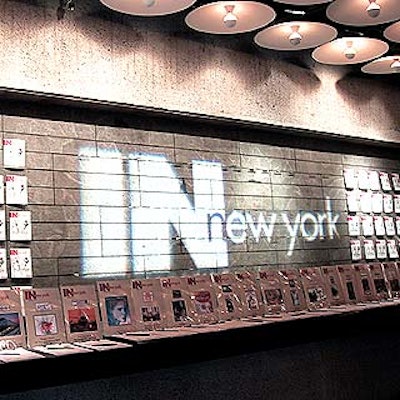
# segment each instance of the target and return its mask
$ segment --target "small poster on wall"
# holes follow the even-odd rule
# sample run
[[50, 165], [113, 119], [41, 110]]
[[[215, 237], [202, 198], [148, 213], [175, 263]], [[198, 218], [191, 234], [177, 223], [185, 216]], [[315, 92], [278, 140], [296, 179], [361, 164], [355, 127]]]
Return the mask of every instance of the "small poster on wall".
[[370, 187], [368, 187], [372, 190], [377, 191], [381, 190], [380, 183], [380, 181], [378, 171], [369, 171], [369, 179]]
[[386, 235], [390, 236], [394, 236], [396, 233], [395, 227], [394, 218], [390, 216], [384, 216], [384, 222], [386, 233]]
[[5, 248], [0, 248], [0, 278], [1, 280], [6, 279], [8, 278], [7, 259], [7, 253]]
[[25, 140], [19, 139], [12, 139], [4, 138], [3, 141], [3, 163], [5, 168], [14, 169], [24, 169], [26, 164]]
[[6, 221], [5, 210], [0, 210], [0, 241], [5, 241], [6, 239]]
[[0, 205], [4, 204], [5, 202], [5, 191], [4, 180], [4, 176], [2, 175], [0, 175]]
[[387, 172], [382, 172], [382, 170], [379, 174], [381, 185], [383, 191], [390, 191], [392, 190], [390, 182], [389, 175]]
[[374, 230], [373, 217], [370, 215], [369, 215], [366, 214], [361, 216], [362, 226], [362, 228], [364, 236], [373, 236], [374, 234]]
[[395, 195], [393, 196], [394, 204], [394, 211], [396, 214], [400, 214], [400, 195]]
[[395, 219], [396, 227], [396, 231], [398, 236], [400, 236], [400, 217], [397, 216]]
[[389, 213], [389, 214], [393, 212], [393, 198], [391, 194], [384, 194], [383, 197], [383, 208], [385, 213]]
[[32, 278], [33, 274], [32, 275], [32, 270], [31, 249], [29, 248], [10, 248], [10, 258], [11, 278]]
[[349, 215], [347, 218], [348, 226], [349, 236], [358, 236], [361, 234], [360, 225], [360, 217], [356, 215]]
[[28, 185], [26, 176], [16, 175], [6, 175], [5, 179], [6, 187], [6, 203], [10, 205], [28, 205]]
[[351, 240], [350, 243], [351, 253], [351, 257], [353, 261], [356, 261], [361, 260], [362, 256], [361, 248], [361, 244], [360, 240]]
[[384, 221], [382, 216], [375, 216], [373, 217], [374, 221], [375, 231], [377, 236], [384, 236], [386, 232], [385, 233], [385, 228]]
[[349, 168], [345, 168], [347, 169], [344, 169], [344, 178], [345, 188], [348, 189], [356, 189], [357, 187], [357, 177], [354, 169]]
[[370, 187], [369, 176], [369, 172], [366, 170], [360, 169], [358, 172], [358, 185], [361, 190], [368, 190]]
[[9, 211], [10, 231], [10, 241], [31, 241], [32, 239], [31, 211]]
[[400, 175], [397, 173], [393, 173], [391, 174], [393, 187], [394, 191], [399, 192], [400, 190]]
[[365, 258], [367, 260], [372, 260], [376, 259], [376, 254], [374, 242], [373, 240], [364, 240], [364, 244]]
[[373, 193], [371, 197], [372, 199], [372, 212], [378, 214], [382, 213], [383, 211], [383, 197], [382, 193]]
[[347, 202], [348, 212], [353, 213], [358, 212], [359, 210], [359, 206], [358, 193], [356, 192], [349, 192], [346, 194]]
[[387, 245], [388, 255], [390, 259], [397, 259], [399, 256], [397, 245], [395, 240], [393, 239], [389, 239], [391, 240], [387, 240]]
[[360, 197], [360, 210], [365, 213], [370, 213], [372, 210], [372, 194], [369, 192], [361, 192]]
[[386, 259], [387, 257], [387, 245], [386, 240], [382, 239], [377, 239], [376, 242], [376, 254], [378, 259]]

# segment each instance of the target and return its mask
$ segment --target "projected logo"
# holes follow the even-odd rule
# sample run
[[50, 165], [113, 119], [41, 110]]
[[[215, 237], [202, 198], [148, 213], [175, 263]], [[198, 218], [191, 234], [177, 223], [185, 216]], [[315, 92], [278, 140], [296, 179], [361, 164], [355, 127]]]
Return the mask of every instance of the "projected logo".
[[126, 160], [119, 151], [106, 151], [96, 155], [93, 150], [88, 150], [80, 158], [81, 211], [82, 274], [120, 274], [126, 272], [136, 272], [169, 270], [173, 268], [173, 249], [177, 242], [182, 243], [196, 268], [216, 268], [229, 266], [228, 245], [243, 244], [250, 236], [257, 244], [263, 237], [270, 243], [278, 220], [287, 230], [288, 241], [287, 256], [292, 255], [298, 236], [308, 241], [331, 239], [339, 236], [336, 226], [340, 214], [332, 212], [330, 198], [325, 198], [325, 211], [300, 211], [292, 218], [285, 212], [259, 213], [255, 215], [246, 211], [236, 210], [226, 213], [225, 206], [223, 168], [220, 162], [194, 160], [191, 165], [192, 195], [187, 194], [183, 180], [167, 157], [162, 155], [132, 154]]

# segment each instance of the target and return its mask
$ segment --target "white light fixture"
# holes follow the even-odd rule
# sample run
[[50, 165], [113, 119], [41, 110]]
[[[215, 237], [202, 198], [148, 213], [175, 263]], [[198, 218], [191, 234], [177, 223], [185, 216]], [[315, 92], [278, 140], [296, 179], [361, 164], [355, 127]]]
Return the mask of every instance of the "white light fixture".
[[392, 24], [385, 29], [383, 33], [385, 38], [394, 42], [400, 43], [400, 21], [399, 21]]
[[335, 0], [326, 8], [326, 14], [329, 19], [335, 22], [346, 25], [355, 26], [368, 26], [382, 24], [400, 19], [400, 0]]
[[379, 4], [377, 4], [375, 0], [369, 0], [370, 2], [366, 10], [368, 14], [371, 18], [377, 18], [380, 14], [381, 8]]
[[353, 42], [354, 41], [350, 40], [346, 42], [346, 47], [344, 51], [343, 52], [345, 56], [348, 60], [353, 60], [355, 57], [357, 53], [357, 49], [353, 46]]
[[294, 46], [295, 46], [299, 45], [303, 37], [302, 36], [298, 31], [299, 31], [300, 26], [298, 25], [293, 25], [291, 26], [292, 32], [288, 38], [290, 43]]
[[312, 52], [312, 56], [316, 61], [324, 64], [337, 65], [355, 64], [369, 61], [375, 58], [380, 57], [388, 51], [389, 45], [385, 42], [379, 39], [363, 37], [345, 37], [343, 38], [336, 39], [317, 48]]
[[400, 55], [391, 56], [383, 57], [377, 59], [363, 66], [361, 69], [364, 73], [371, 74], [391, 74], [400, 73]]
[[225, 6], [226, 14], [223, 19], [223, 22], [227, 28], [231, 28], [235, 27], [238, 19], [236, 15], [233, 13], [234, 7], [234, 5], [227, 5]]
[[126, 14], [148, 17], [146, 16], [161, 16], [175, 13], [183, 10], [194, 4], [197, 0], [100, 0], [100, 2], [112, 10]]
[[219, 1], [203, 5], [188, 13], [185, 19], [186, 24], [193, 29], [204, 33], [219, 34], [234, 34], [248, 32], [265, 26], [275, 19], [276, 15], [275, 11], [269, 6], [260, 2], [252, 1], [232, 0], [234, 1]]
[[333, 0], [274, 0], [275, 2], [287, 4], [304, 6], [321, 4], [330, 2]]
[[333, 27], [323, 23], [303, 21], [292, 21], [274, 25], [266, 28], [255, 35], [254, 40], [256, 44], [262, 47], [274, 50], [293, 51], [308, 49], [316, 47], [335, 39], [337, 36], [337, 30]]

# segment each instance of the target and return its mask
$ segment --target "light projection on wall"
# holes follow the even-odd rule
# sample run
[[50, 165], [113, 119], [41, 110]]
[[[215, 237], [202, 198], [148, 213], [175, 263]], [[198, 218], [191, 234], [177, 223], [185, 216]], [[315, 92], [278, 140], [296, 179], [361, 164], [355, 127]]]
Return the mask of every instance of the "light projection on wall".
[[325, 198], [325, 209], [321, 211], [300, 211], [294, 216], [284, 212], [251, 212], [243, 210], [226, 210], [224, 188], [223, 166], [220, 162], [193, 160], [191, 166], [192, 195], [187, 193], [184, 179], [180, 177], [175, 166], [165, 155], [134, 153], [126, 155], [117, 150], [98, 150], [83, 148], [80, 157], [81, 211], [82, 275], [121, 274], [135, 272], [168, 271], [174, 268], [173, 249], [179, 241], [189, 255], [196, 269], [229, 267], [229, 248], [241, 244], [250, 238], [257, 243], [263, 238], [271, 243], [277, 224], [283, 225], [287, 231], [287, 256], [292, 255], [297, 239], [301, 237], [310, 242], [317, 240], [333, 239], [339, 236], [336, 226], [340, 214], [333, 212], [329, 197]]

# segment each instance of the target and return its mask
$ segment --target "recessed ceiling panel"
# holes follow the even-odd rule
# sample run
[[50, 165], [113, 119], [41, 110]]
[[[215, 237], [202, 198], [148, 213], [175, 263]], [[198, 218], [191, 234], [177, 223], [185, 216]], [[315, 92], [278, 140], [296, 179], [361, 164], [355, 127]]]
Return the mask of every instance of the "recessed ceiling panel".
[[200, 32], [216, 34], [232, 34], [248, 32], [265, 26], [274, 20], [276, 16], [275, 11], [268, 5], [252, 1], [220, 1], [203, 5], [192, 11], [186, 16], [185, 21], [188, 26]]
[[337, 30], [329, 25], [315, 22], [295, 21], [291, 22], [287, 22], [268, 27], [257, 33], [254, 40], [259, 46], [274, 50], [287, 50], [291, 51], [307, 49], [319, 46], [336, 38], [337, 36]]

